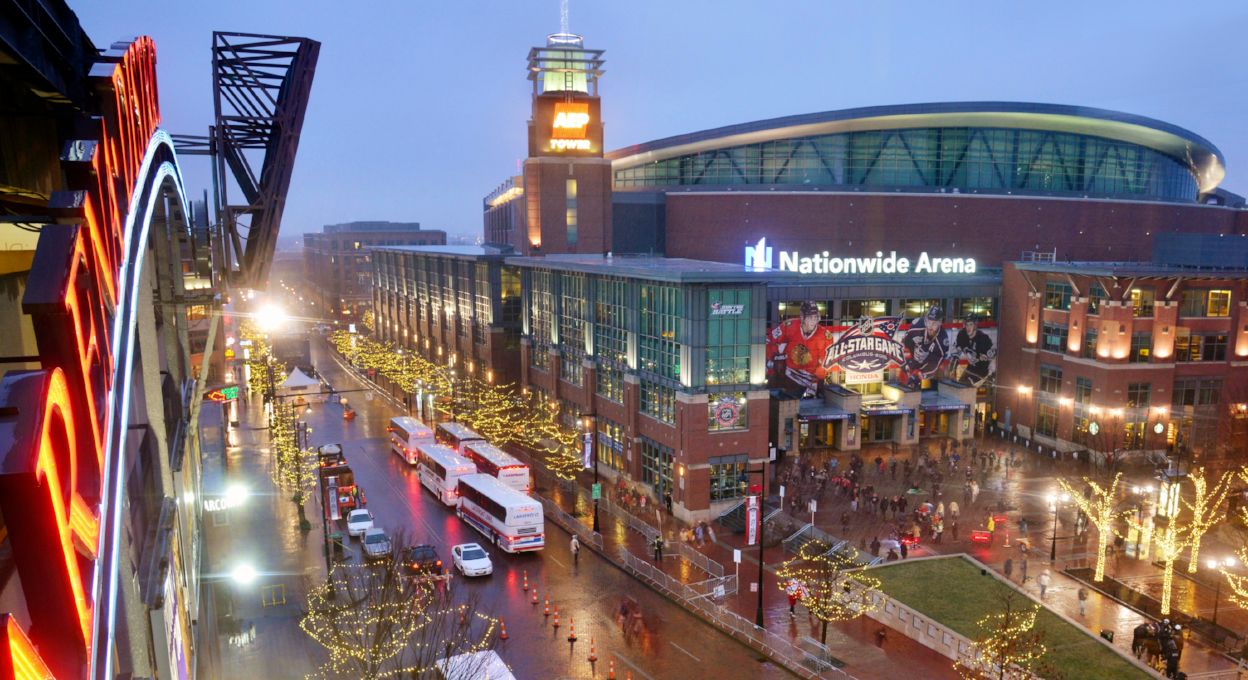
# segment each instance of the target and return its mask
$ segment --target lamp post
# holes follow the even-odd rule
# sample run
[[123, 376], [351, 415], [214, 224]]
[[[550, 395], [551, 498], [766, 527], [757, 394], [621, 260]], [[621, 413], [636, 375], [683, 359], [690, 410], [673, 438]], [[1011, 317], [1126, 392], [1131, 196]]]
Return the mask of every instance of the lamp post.
[[457, 395], [456, 376], [456, 371], [453, 367], [449, 372], [450, 379], [451, 395], [450, 413], [452, 422], [456, 422], [456, 410], [455, 412]]
[[[759, 470], [746, 469], [743, 474], [747, 476], [756, 474], [760, 476], [759, 513], [759, 523], [758, 542], [759, 546], [758, 557], [759, 567], [757, 587], [758, 595], [756, 614], [756, 627], [765, 628], [763, 612], [763, 596], [764, 558], [764, 536], [765, 524], [763, 517], [766, 489], [766, 467], [765, 463]], [[748, 523], [749, 518], [747, 513], [746, 519]]]
[[1054, 492], [1050, 492], [1047, 497], [1049, 503], [1053, 512], [1053, 523], [1051, 541], [1050, 562], [1054, 564], [1056, 556], [1056, 540], [1059, 502], [1068, 502], [1070, 499], [1069, 494], [1063, 492], [1060, 496]]
[[1206, 563], [1209, 569], [1217, 575], [1216, 579], [1214, 608], [1211, 621], [1216, 627], [1217, 621], [1218, 607], [1220, 596], [1220, 589], [1223, 578], [1218, 572], [1223, 567], [1231, 567], [1236, 562], [1233, 557], [1208, 559]]
[[[596, 414], [591, 413], [589, 414], [584, 414], [582, 422], [583, 427], [590, 430], [590, 450], [594, 475], [594, 488], [597, 488], [599, 484], [599, 478], [597, 428]], [[593, 497], [593, 523], [592, 528], [595, 533], [599, 533], [600, 529], [599, 518], [599, 498]]]

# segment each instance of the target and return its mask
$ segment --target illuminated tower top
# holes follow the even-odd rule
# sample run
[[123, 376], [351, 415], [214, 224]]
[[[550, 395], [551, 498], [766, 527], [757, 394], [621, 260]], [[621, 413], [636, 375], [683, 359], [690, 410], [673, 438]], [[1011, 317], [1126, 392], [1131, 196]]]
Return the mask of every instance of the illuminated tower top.
[[580, 93], [597, 97], [597, 80], [603, 73], [603, 50], [584, 49], [582, 36], [566, 32], [548, 34], [546, 47], [532, 47], [528, 56], [528, 77], [534, 84], [534, 95], [561, 93]]

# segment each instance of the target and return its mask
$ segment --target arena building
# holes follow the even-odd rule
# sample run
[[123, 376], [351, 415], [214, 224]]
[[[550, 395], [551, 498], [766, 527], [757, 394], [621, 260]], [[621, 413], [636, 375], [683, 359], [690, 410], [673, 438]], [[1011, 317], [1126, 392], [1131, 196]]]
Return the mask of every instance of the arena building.
[[[1248, 230], [1242, 198], [1219, 189], [1226, 162], [1214, 144], [1180, 127], [1135, 115], [1082, 107], [1027, 103], [971, 102], [872, 107], [770, 119], [672, 137], [609, 151], [604, 150], [598, 84], [604, 52], [586, 48], [579, 36], [555, 35], [529, 53], [529, 77], [534, 84], [528, 155], [521, 174], [509, 178], [483, 199], [485, 249], [447, 271], [447, 257], [430, 249], [385, 249], [375, 261], [375, 305], [383, 334], [433, 358], [473, 357], [475, 373], [518, 375], [522, 386], [547, 396], [570, 424], [589, 413], [601, 424], [596, 446], [608, 467], [661, 495], [673, 490], [677, 515], [703, 517], [721, 512], [747, 494], [745, 467], [806, 449], [856, 450], [876, 441], [908, 446], [934, 436], [965, 440], [1000, 416], [996, 393], [999, 321], [1015, 307], [1001, 305], [1002, 269], [1007, 263], [1150, 259], [1156, 239], [1175, 235], [1242, 236]], [[463, 301], [494, 297], [494, 281], [519, 281], [521, 315], [498, 321]], [[459, 300], [461, 328], [453, 355], [436, 327], [440, 301]], [[469, 329], [481, 338], [515, 335], [520, 349], [503, 354], [463, 349]], [[731, 342], [724, 340], [723, 314], [734, 314]], [[427, 293], [444, 281], [455, 290]]]

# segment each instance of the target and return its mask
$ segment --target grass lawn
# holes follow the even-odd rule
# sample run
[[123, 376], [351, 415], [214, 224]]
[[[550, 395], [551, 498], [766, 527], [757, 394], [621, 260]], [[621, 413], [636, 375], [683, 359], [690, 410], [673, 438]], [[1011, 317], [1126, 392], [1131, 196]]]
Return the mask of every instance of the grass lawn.
[[[881, 581], [883, 592], [972, 640], [978, 635], [977, 623], [983, 616], [1000, 610], [1000, 595], [1010, 589], [990, 576], [981, 575], [978, 567], [960, 557], [912, 562], [901, 562], [871, 570], [872, 575]], [[1089, 669], [1096, 669], [1095, 676], [1098, 680], [1136, 679], [1150, 676], [1113, 652], [1105, 648], [1084, 629], [1071, 625], [1043, 607], [1037, 618], [1037, 628], [1043, 630], [1048, 659], [1066, 680], [1088, 677]]]

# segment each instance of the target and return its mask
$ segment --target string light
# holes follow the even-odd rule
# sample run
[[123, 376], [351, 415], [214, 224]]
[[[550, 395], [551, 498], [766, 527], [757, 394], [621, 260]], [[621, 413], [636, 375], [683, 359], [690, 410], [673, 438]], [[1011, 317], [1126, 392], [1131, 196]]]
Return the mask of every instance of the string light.
[[[1192, 483], [1194, 488], [1193, 498], [1190, 503], [1185, 500], [1181, 501], [1191, 512], [1188, 528], [1190, 535], [1190, 547], [1188, 573], [1197, 573], [1199, 552], [1202, 537], [1211, 529], [1225, 520], [1227, 515], [1225, 502], [1237, 473], [1225, 472], [1218, 476], [1210, 490], [1205, 468], [1201, 467], [1189, 473], [1188, 478]], [[1238, 474], [1245, 475], [1242, 467]]]
[[1116, 523], [1133, 511], [1119, 508], [1118, 495], [1118, 486], [1122, 476], [1120, 471], [1107, 488], [1084, 476], [1084, 481], [1092, 490], [1091, 495], [1086, 497], [1077, 491], [1064, 479], [1059, 480], [1060, 486], [1096, 528], [1098, 532], [1097, 562], [1093, 582], [1101, 582], [1104, 576], [1107, 548]]
[[796, 556], [783, 563], [776, 573], [781, 590], [786, 590], [791, 582], [797, 582], [799, 601], [822, 623], [822, 641], [826, 641], [828, 623], [851, 620], [874, 609], [879, 605], [874, 595], [882, 583], [854, 561], [859, 553], [856, 549], [847, 557], [829, 551], [829, 546], [818, 541], [809, 541], [801, 547]]
[[300, 628], [327, 651], [330, 659], [320, 670], [320, 677], [362, 677], [366, 678], [421, 677], [434, 674], [438, 660], [462, 654], [470, 654], [488, 649], [494, 642], [497, 619], [481, 613], [473, 602], [451, 604], [449, 593], [429, 581], [405, 577], [398, 562], [380, 566], [336, 564], [326, 581], [309, 591], [307, 611], [300, 622]]
[[955, 661], [954, 667], [965, 680], [983, 680], [1018, 679], [1038, 677], [1052, 677], [1043, 658], [1047, 651], [1041, 632], [1034, 629], [1040, 607], [1038, 603], [1026, 609], [1014, 609], [1012, 597], [1007, 595], [1005, 611], [986, 615], [976, 623], [981, 634], [967, 652]]
[[520, 391], [513, 384], [497, 385], [455, 371], [410, 352], [400, 353], [394, 345], [344, 331], [335, 331], [329, 338], [339, 352], [356, 364], [375, 371], [408, 394], [427, 389], [435, 396], [432, 402], [434, 411], [444, 417], [453, 417], [498, 446], [514, 444], [532, 451], [545, 451], [545, 464], [560, 479], [571, 480], [584, 465], [579, 451], [581, 432], [560, 422], [558, 403], [531, 392]]

